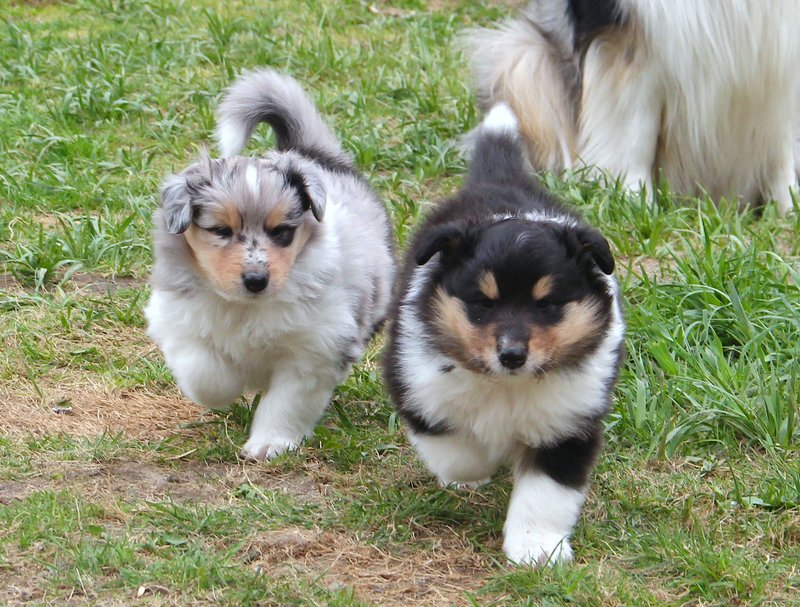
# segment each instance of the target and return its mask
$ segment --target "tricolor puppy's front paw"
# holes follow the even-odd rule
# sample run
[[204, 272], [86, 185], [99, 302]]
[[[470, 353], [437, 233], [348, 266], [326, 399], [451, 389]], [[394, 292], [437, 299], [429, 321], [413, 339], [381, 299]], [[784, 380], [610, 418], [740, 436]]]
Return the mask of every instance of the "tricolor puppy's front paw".
[[292, 451], [298, 449], [298, 442], [284, 437], [251, 437], [245, 444], [241, 451], [241, 457], [246, 460], [255, 461], [259, 461], [272, 459], [279, 455], [288, 451]]
[[570, 563], [573, 559], [573, 553], [568, 538], [559, 534], [545, 532], [540, 530], [522, 529], [517, 530], [507, 529], [505, 535], [503, 548], [506, 555], [511, 562], [518, 565], [537, 566], [542, 566], [546, 565], [553, 566], [560, 563]]

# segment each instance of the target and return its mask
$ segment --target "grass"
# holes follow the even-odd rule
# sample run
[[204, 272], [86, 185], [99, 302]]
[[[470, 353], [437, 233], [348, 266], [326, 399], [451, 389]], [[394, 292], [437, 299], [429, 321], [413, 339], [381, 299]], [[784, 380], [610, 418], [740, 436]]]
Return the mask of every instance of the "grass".
[[[61, 3], [0, 0], [0, 333], [0, 593], [5, 604], [193, 605], [197, 604], [442, 605], [784, 605], [800, 602], [800, 423], [797, 418], [800, 365], [800, 214], [781, 220], [769, 206], [762, 216], [700, 199], [676, 201], [665, 187], [652, 205], [580, 175], [542, 177], [603, 230], [616, 251], [629, 321], [628, 354], [606, 430], [606, 444], [574, 542], [576, 564], [546, 571], [509, 568], [501, 555], [501, 530], [510, 487], [507, 474], [471, 495], [439, 489], [412, 454], [379, 380], [380, 341], [339, 391], [327, 416], [300, 451], [261, 466], [237, 462], [250, 414], [246, 400], [226, 415], [201, 412], [180, 397], [158, 352], [143, 334], [142, 307], [148, 296], [149, 218], [161, 178], [187, 164], [210, 139], [218, 96], [240, 70], [264, 64], [289, 71], [305, 84], [388, 206], [401, 244], [432, 202], [457, 188], [463, 168], [456, 140], [478, 121], [463, 59], [455, 51], [454, 38], [465, 27], [495, 21], [513, 10], [508, 5], [465, 2], [171, 2], [167, 0], [79, 0]], [[257, 154], [272, 138], [261, 131], [248, 149]]]

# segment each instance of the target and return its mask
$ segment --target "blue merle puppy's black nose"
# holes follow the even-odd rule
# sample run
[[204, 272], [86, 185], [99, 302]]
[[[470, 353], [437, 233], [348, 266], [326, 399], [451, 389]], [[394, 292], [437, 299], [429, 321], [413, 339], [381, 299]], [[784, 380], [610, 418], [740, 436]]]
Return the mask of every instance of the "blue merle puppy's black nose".
[[523, 346], [513, 346], [501, 350], [498, 356], [500, 363], [505, 367], [511, 370], [517, 369], [521, 367], [525, 364], [527, 357], [527, 349]]
[[256, 293], [263, 291], [266, 287], [268, 283], [268, 278], [266, 274], [257, 272], [247, 272], [242, 275], [243, 283], [246, 289], [251, 292]]

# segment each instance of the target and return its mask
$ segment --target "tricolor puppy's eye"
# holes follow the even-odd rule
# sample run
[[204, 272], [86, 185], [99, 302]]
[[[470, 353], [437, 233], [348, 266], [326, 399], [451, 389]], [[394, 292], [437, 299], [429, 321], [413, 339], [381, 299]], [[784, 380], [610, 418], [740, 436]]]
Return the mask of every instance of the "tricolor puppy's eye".
[[482, 297], [476, 299], [472, 302], [475, 306], [486, 309], [492, 309], [495, 305], [497, 303], [496, 300], [491, 299]]
[[289, 224], [281, 224], [271, 228], [267, 228], [267, 234], [278, 246], [287, 246], [292, 242], [297, 226]]
[[544, 298], [535, 301], [534, 304], [538, 309], [545, 310], [551, 310], [557, 308], [559, 304], [550, 299]]
[[222, 238], [230, 238], [233, 234], [232, 228], [225, 226], [215, 226], [217, 227], [205, 228], [210, 232]]

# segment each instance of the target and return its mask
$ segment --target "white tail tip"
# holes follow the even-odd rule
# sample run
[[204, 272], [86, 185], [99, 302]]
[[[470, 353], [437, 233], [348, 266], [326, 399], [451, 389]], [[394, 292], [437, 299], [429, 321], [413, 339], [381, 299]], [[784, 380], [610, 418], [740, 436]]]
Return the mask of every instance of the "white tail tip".
[[481, 124], [481, 130], [490, 132], [514, 134], [518, 133], [518, 122], [511, 108], [505, 103], [501, 102], [494, 105], [491, 109], [485, 116]]

